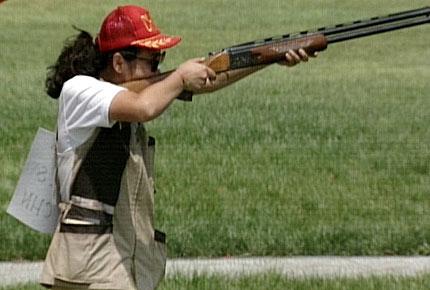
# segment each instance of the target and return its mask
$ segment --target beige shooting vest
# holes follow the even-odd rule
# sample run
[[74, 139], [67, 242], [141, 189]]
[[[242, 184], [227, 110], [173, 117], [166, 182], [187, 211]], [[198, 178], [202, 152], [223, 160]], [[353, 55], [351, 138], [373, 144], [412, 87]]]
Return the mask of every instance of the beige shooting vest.
[[61, 220], [51, 242], [41, 276], [41, 284], [48, 287], [53, 285], [63, 287], [94, 289], [155, 289], [164, 275], [166, 259], [165, 237], [163, 233], [154, 230], [154, 216], [153, 157], [155, 143], [154, 138], [148, 137], [143, 125], [118, 123], [111, 129], [103, 128], [97, 129], [93, 137], [73, 152], [68, 152], [58, 157], [59, 179], [62, 196], [71, 196], [60, 205], [62, 211]]

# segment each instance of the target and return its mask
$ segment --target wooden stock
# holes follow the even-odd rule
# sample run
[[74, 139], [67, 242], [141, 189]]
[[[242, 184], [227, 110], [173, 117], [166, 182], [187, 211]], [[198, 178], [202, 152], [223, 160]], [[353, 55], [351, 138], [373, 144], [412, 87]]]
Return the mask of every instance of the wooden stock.
[[171, 71], [165, 72], [158, 75], [147, 78], [146, 78], [135, 80], [120, 84], [120, 86], [124, 87], [131, 91], [133, 91], [137, 93], [139, 92], [150, 85], [163, 80], [169, 75], [173, 72], [173, 70]]
[[[120, 86], [124, 87], [131, 91], [138, 93], [147, 87], [155, 83], [163, 80], [171, 74], [175, 70], [172, 70], [165, 72], [152, 77], [140, 79], [120, 84]], [[185, 101], [192, 101], [192, 93], [188, 91], [183, 91], [177, 98], [177, 99]]]
[[317, 34], [301, 38], [293, 39], [279, 42], [267, 45], [259, 46], [251, 50], [254, 57], [257, 58], [259, 64], [268, 64], [280, 61], [285, 60], [285, 54], [290, 50], [297, 51], [301, 48], [305, 50], [307, 54], [312, 55], [316, 52], [325, 50], [327, 47], [327, 41], [326, 37], [322, 34]]

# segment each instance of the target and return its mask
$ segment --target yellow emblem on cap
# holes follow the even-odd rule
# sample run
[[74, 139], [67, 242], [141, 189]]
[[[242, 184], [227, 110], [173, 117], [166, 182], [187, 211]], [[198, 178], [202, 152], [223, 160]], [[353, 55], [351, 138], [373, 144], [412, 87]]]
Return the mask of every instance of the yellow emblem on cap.
[[132, 42], [132, 45], [140, 45], [149, 48], [158, 49], [167, 45], [171, 42], [172, 38], [168, 37], [166, 38], [157, 39], [151, 40], [140, 40]]
[[152, 32], [153, 28], [152, 20], [149, 16], [148, 14], [143, 14], [145, 15], [141, 15], [140, 17], [146, 28], [149, 32]]

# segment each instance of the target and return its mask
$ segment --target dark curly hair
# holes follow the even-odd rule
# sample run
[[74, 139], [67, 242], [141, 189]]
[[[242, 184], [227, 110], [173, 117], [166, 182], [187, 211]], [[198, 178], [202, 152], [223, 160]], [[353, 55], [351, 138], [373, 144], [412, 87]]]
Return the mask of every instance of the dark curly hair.
[[[98, 78], [102, 70], [107, 67], [109, 61], [115, 52], [111, 52], [102, 54], [98, 51], [96, 44], [94, 44], [91, 34], [83, 30], [77, 28], [73, 26], [73, 28], [79, 31], [79, 34], [66, 40], [65, 44], [55, 64], [51, 66], [49, 66], [45, 83], [46, 92], [50, 97], [55, 99], [59, 98], [64, 82], [72, 78], [77, 75], [85, 75]], [[137, 57], [138, 49], [134, 47], [130, 47], [119, 51], [127, 61], [133, 60]]]

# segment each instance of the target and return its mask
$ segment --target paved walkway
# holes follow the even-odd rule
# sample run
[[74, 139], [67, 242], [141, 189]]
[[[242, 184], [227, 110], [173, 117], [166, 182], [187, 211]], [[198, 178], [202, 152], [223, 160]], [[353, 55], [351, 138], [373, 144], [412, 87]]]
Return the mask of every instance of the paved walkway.
[[[347, 257], [313, 256], [311, 257], [262, 257], [202, 259], [172, 259], [167, 261], [166, 276], [169, 277], [176, 275], [192, 276], [195, 275], [221, 275], [230, 277], [234, 277], [242, 275], [250, 275], [271, 272], [276, 273], [290, 277], [300, 278], [313, 276], [329, 278], [342, 277], [368, 277], [374, 275], [378, 276], [383, 275], [412, 276], [430, 272], [430, 257], [424, 257], [420, 256], [414, 257], [399, 256], [391, 257]], [[37, 282], [38, 276], [42, 267], [42, 262], [24, 262], [20, 263], [4, 262], [0, 262], [0, 286], [11, 285], [18, 283]]]

